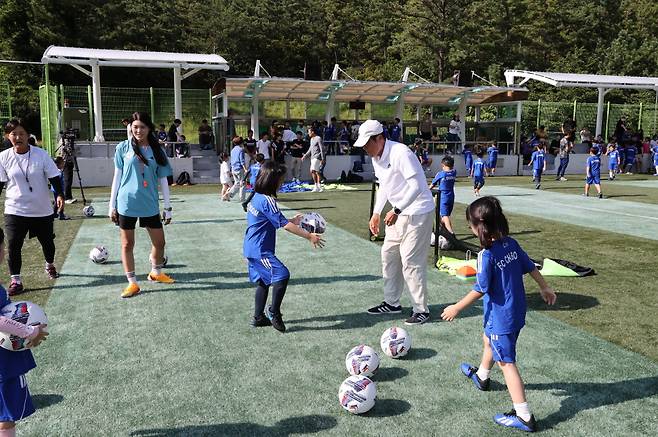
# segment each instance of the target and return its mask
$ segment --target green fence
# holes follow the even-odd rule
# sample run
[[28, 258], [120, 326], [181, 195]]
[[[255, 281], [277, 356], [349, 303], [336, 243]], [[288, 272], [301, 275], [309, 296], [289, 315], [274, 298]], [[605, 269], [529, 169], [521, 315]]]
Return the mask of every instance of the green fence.
[[57, 148], [58, 132], [58, 118], [57, 113], [58, 109], [57, 96], [57, 88], [53, 86], [40, 85], [39, 90], [40, 112], [42, 135], [42, 142], [43, 148], [47, 150], [53, 157]]
[[12, 110], [12, 105], [10, 88], [9, 84], [4, 83], [0, 83], [0, 120], [8, 120], [13, 117]]

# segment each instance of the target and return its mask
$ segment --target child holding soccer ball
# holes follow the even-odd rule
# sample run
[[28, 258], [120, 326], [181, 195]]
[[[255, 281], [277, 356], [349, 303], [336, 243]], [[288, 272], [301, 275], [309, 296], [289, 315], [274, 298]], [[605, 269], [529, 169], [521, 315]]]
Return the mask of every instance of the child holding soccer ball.
[[526, 302], [523, 275], [529, 273], [539, 286], [541, 296], [546, 303], [553, 305], [556, 299], [556, 294], [547, 284], [533, 262], [514, 239], [508, 236], [509, 226], [498, 199], [489, 195], [476, 200], [466, 209], [466, 218], [474, 235], [479, 238], [482, 250], [478, 255], [478, 269], [475, 283], [472, 290], [457, 303], [445, 308], [442, 314], [444, 320], [453, 321], [460, 312], [483, 297], [484, 319], [484, 349], [480, 367], [475, 367], [467, 363], [461, 365], [462, 374], [472, 380], [477, 389], [484, 391], [489, 389], [489, 375], [494, 362], [497, 362], [503, 373], [506, 385], [511, 396], [514, 408], [509, 413], [494, 415], [494, 421], [498, 424], [531, 432], [536, 431], [536, 422], [528, 407], [523, 382], [516, 366], [516, 344], [521, 330], [525, 324]]
[[[15, 422], [31, 415], [35, 411], [29, 392], [25, 374], [37, 366], [35, 362], [30, 349], [19, 351], [10, 351], [0, 347], [0, 437], [16, 437]], [[45, 331], [46, 325], [29, 326], [0, 315], [0, 331], [29, 340], [30, 347], [37, 347], [49, 334]], [[6, 289], [0, 284], [0, 309], [10, 303]], [[4, 261], [4, 232], [0, 228], [0, 262]]]
[[[255, 194], [247, 206], [247, 229], [245, 235], [243, 249], [244, 255], [248, 262], [249, 279], [256, 284], [254, 317], [251, 323], [253, 327], [270, 326], [281, 332], [285, 332], [286, 328], [280, 310], [290, 276], [289, 269], [275, 256], [276, 230], [281, 228], [310, 241], [313, 247], [323, 247], [324, 241], [318, 234], [310, 233], [299, 227], [302, 217], [301, 213], [289, 220], [280, 212], [276, 199], [276, 195], [286, 176], [286, 167], [275, 162], [269, 160], [262, 163], [254, 189]], [[265, 315], [265, 308], [270, 286], [272, 287], [272, 301]]]

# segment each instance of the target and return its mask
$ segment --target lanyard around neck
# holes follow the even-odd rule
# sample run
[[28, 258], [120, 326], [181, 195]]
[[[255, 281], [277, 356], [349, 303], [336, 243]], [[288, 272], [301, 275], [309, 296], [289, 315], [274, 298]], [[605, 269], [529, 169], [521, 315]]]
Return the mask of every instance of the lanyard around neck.
[[25, 178], [29, 188], [29, 191], [32, 192], [33, 190], [30, 183], [29, 178], [29, 169], [31, 154], [31, 146], [28, 146], [28, 156], [27, 163], [25, 171], [23, 169], [18, 159], [18, 155], [14, 149], [13, 151], [16, 163], [19, 169]]

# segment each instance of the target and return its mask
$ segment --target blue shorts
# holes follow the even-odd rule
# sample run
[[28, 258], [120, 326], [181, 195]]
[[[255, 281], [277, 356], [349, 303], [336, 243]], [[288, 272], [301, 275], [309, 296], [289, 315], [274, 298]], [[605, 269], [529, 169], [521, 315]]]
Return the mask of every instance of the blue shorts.
[[494, 361], [508, 363], [516, 363], [516, 345], [520, 331], [508, 334], [494, 334], [489, 332], [485, 332], [490, 344]]
[[533, 169], [533, 179], [541, 178], [541, 177], [543, 173], [543, 169]]
[[496, 168], [497, 160], [497, 158], [490, 158], [488, 164], [488, 168], [492, 169], [495, 168]]
[[485, 183], [485, 179], [484, 178], [476, 177], [473, 179], [474, 187], [475, 189], [479, 189], [483, 187]]
[[589, 185], [596, 184], [600, 184], [600, 175], [598, 176], [590, 176], [586, 178], [586, 184]]
[[25, 375], [20, 376], [0, 382], [0, 422], [15, 422], [27, 417], [36, 412], [29, 392]]
[[617, 163], [609, 163], [608, 168], [608, 169], [612, 171], [616, 170], [618, 166], [617, 167]]
[[658, 155], [656, 155], [653, 160], [653, 162], [654, 166], [658, 166]]
[[289, 279], [290, 275], [289, 271], [285, 265], [274, 255], [270, 255], [260, 259], [252, 258], [248, 258], [248, 267], [250, 282], [257, 283], [262, 280], [268, 286], [274, 283], [284, 280]]
[[442, 217], [446, 216], [450, 216], [453, 210], [454, 204], [454, 195], [448, 195], [443, 192], [441, 196], [440, 209], [440, 216]]

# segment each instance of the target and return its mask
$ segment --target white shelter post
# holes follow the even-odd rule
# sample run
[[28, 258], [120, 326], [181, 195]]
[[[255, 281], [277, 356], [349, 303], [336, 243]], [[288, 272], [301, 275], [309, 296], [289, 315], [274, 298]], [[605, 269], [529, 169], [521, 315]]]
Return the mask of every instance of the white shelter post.
[[599, 87], [598, 90], [597, 114], [596, 125], [595, 136], [598, 136], [602, 134], [603, 119], [604, 101], [606, 91], [603, 87]]
[[[182, 120], [182, 101], [181, 80], [182, 82], [181, 73], [181, 69], [179, 65], [173, 69], [174, 75], [174, 112], [175, 118]], [[182, 124], [180, 128], [182, 130]]]
[[462, 150], [466, 142], [466, 121], [465, 123], [467, 105], [466, 98], [462, 98], [458, 109], [458, 113], [460, 120], [459, 125], [460, 123], [460, 131], [461, 135], [460, 135]]
[[259, 100], [256, 93], [252, 99], [251, 122], [251, 129], [254, 133], [255, 138], [260, 138], [259, 123]]
[[97, 142], [103, 142], [105, 141], [103, 133], [102, 112], [101, 100], [100, 77], [100, 69], [97, 59], [95, 62], [91, 62], [92, 75], [93, 103], [93, 110], [95, 130], [94, 141]]

